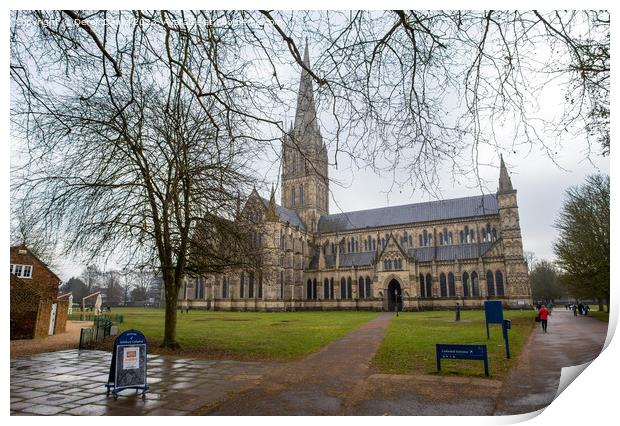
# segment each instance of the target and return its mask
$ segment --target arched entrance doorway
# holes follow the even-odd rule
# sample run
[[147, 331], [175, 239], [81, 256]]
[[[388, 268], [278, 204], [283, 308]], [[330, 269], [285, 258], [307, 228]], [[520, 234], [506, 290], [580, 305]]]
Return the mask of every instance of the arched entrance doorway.
[[400, 311], [402, 310], [402, 306], [401, 287], [399, 283], [396, 279], [392, 279], [389, 284], [387, 288], [388, 304], [388, 311], [395, 311], [398, 303], [398, 310]]

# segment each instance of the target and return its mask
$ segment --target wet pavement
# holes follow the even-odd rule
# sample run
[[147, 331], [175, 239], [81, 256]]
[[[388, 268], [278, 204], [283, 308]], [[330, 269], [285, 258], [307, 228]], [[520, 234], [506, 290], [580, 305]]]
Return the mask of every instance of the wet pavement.
[[68, 350], [11, 359], [11, 415], [277, 415], [499, 415], [527, 413], [543, 408], [553, 400], [557, 391], [562, 367], [581, 364], [592, 360], [600, 353], [606, 337], [607, 323], [588, 317], [573, 317], [570, 312], [555, 310], [549, 321], [549, 332], [544, 335], [538, 326], [524, 346], [517, 365], [505, 381], [455, 376], [374, 374], [369, 365], [380, 344], [392, 317], [392, 313], [384, 313], [351, 333], [303, 359], [286, 363], [260, 362], [217, 361], [149, 355], [149, 390], [143, 399], [132, 391], [124, 391], [117, 401], [107, 396], [104, 386], [107, 380], [111, 356], [109, 352]]
[[546, 407], [555, 398], [561, 375], [561, 368], [571, 366], [583, 364], [596, 358], [603, 348], [607, 333], [608, 324], [590, 317], [579, 316], [575, 317], [572, 312], [561, 309], [555, 309], [549, 319], [548, 324], [548, 333], [543, 333], [540, 326], [536, 327], [525, 346], [519, 359], [519, 363], [506, 380], [499, 396], [495, 414], [499, 415], [528, 413]]
[[12, 415], [185, 415], [198, 408], [225, 398], [231, 392], [239, 392], [256, 384], [264, 374], [273, 368], [273, 364], [264, 362], [214, 361], [179, 358], [156, 355], [148, 355], [148, 383], [150, 388], [143, 398], [132, 390], [122, 391], [117, 401], [111, 396], [106, 396], [106, 390], [104, 386], [107, 382], [111, 356], [110, 352], [67, 350], [11, 359], [10, 409]]

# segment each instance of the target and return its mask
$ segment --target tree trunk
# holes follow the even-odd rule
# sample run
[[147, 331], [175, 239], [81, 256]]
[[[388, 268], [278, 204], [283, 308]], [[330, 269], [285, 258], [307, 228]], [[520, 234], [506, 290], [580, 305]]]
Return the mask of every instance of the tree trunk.
[[604, 311], [604, 307], [603, 300], [600, 298], [598, 298], [598, 307], [599, 311], [603, 312]]
[[169, 282], [164, 282], [165, 288], [165, 316], [164, 339], [161, 345], [161, 347], [167, 348], [175, 350], [180, 349], [180, 346], [176, 340], [177, 306], [177, 289], [172, 277]]

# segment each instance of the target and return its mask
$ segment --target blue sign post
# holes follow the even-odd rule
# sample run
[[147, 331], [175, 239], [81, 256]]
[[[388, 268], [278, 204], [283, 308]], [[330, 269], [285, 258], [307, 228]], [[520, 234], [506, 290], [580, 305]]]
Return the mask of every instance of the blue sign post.
[[490, 339], [489, 324], [503, 324], [503, 309], [501, 301], [485, 301], [484, 303], [486, 324], [487, 335], [487, 339]]
[[115, 340], [113, 350], [108, 382], [106, 385], [108, 396], [111, 391], [116, 399], [119, 392], [125, 389], [136, 389], [136, 393], [141, 389], [143, 397], [148, 388], [147, 381], [147, 342], [145, 336], [140, 332], [136, 330], [127, 330], [119, 335]]
[[487, 345], [475, 345], [453, 344], [436, 344], [436, 354], [437, 370], [441, 372], [441, 359], [477, 360], [482, 360], [484, 363], [485, 376], [489, 376], [489, 372], [487, 350]]

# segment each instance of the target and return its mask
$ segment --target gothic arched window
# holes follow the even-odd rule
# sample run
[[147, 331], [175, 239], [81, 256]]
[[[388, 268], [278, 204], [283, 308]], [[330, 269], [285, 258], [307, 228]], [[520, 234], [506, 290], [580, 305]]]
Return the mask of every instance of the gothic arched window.
[[488, 296], [494, 296], [495, 294], [495, 290], [493, 272], [489, 270], [486, 275], [487, 287], [487, 292]]
[[477, 297], [481, 296], [480, 295], [478, 276], [476, 272], [472, 272], [471, 276], [472, 296]]
[[346, 299], [346, 281], [344, 277], [342, 277], [340, 281], [340, 298], [342, 299]]
[[455, 279], [454, 275], [451, 271], [448, 275], [448, 293], [449, 297], [455, 297], [456, 295], [455, 283]]
[[453, 243], [453, 236], [452, 232], [449, 232], [449, 238], [448, 242], [451, 246]]
[[259, 272], [258, 283], [258, 298], [261, 299], [262, 299], [263, 295], [263, 287], [262, 272], [263, 271]]
[[504, 288], [503, 277], [502, 272], [498, 270], [495, 275], [496, 279], [496, 283], [497, 293], [498, 296], [504, 296]]
[[348, 299], [352, 298], [352, 281], [351, 277], [348, 277], [347, 282], [347, 299]]
[[358, 297], [359, 299], [363, 299], [365, 298], [365, 294], [364, 279], [363, 277], [359, 277], [358, 282]]
[[334, 299], [334, 281], [333, 277], [331, 278], [330, 279], [330, 288], [329, 297], [330, 299]]
[[439, 244], [442, 245], [444, 244], [444, 239], [443, 235], [444, 235], [441, 231], [439, 234]]
[[427, 274], [426, 277], [426, 297], [431, 298], [433, 293], [432, 288], [432, 276], [429, 274]]
[[464, 237], [464, 233], [461, 229], [460, 234], [460, 243], [463, 244], [465, 242]]
[[239, 296], [240, 298], [244, 298], [244, 272], [241, 272], [240, 277], [239, 292]]
[[248, 296], [249, 298], [253, 298], [254, 296], [254, 273], [252, 272], [250, 272], [248, 278]]
[[420, 296], [421, 298], [425, 298], [426, 296], [424, 280], [424, 276], [423, 274], [419, 274], [419, 278]]
[[296, 203], [296, 195], [295, 188], [292, 188], [291, 191], [291, 205], [294, 207]]
[[469, 297], [469, 274], [466, 272], [464, 272], [462, 276], [463, 296], [464, 297]]
[[329, 281], [326, 277], [324, 280], [323, 287], [323, 299], [329, 299]]
[[317, 298], [317, 281], [318, 280], [314, 279], [312, 285], [312, 299], [316, 300]]
[[313, 280], [309, 279], [307, 281], [306, 295], [306, 299], [308, 300], [312, 299], [312, 281]]
[[440, 275], [440, 296], [443, 297], [447, 297], [447, 286], [446, 277], [445, 273], [442, 272]]
[[222, 298], [228, 298], [229, 294], [228, 280], [225, 276], [222, 280]]
[[372, 284], [371, 280], [369, 276], [367, 276], [365, 282], [365, 294], [366, 298], [371, 298], [372, 296], [372, 290], [371, 288]]

